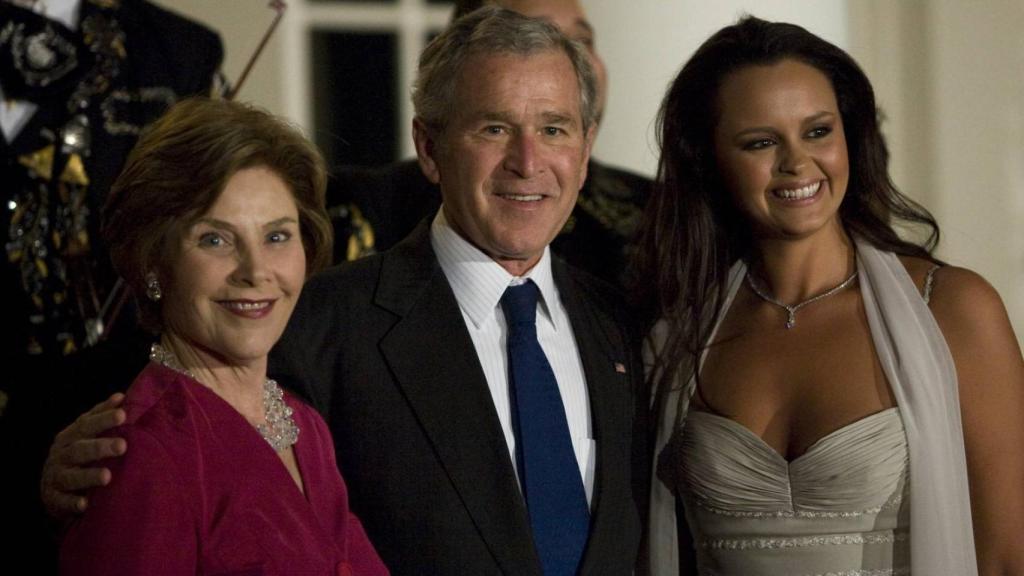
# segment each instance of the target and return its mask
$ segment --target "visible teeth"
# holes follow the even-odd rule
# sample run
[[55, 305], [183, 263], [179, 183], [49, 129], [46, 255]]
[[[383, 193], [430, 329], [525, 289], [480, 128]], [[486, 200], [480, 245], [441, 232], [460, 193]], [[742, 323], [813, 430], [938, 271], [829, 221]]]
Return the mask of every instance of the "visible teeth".
[[501, 196], [504, 198], [516, 201], [531, 202], [542, 200], [544, 195], [536, 194], [524, 195], [516, 194], [502, 194]]
[[785, 190], [778, 190], [774, 193], [780, 197], [787, 199], [802, 199], [811, 197], [819, 190], [821, 182], [817, 182], [797, 189]]
[[224, 305], [229, 308], [245, 311], [261, 310], [268, 307], [271, 304], [268, 302], [224, 302]]

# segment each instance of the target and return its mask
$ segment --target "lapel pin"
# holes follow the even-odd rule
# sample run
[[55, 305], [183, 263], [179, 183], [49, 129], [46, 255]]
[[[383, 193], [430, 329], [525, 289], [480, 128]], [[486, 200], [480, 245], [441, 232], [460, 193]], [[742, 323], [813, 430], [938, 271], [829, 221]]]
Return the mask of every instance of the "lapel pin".
[[617, 362], [614, 363], [614, 368], [617, 373], [624, 374], [626, 373], [626, 369], [623, 363]]

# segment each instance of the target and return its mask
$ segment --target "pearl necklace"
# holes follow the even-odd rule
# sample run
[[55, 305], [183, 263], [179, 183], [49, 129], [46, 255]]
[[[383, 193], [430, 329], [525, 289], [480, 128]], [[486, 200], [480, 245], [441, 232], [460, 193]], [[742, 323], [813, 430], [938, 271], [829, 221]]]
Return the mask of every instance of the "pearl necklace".
[[754, 293], [765, 301], [783, 308], [787, 311], [788, 315], [785, 325], [785, 329], [792, 329], [795, 325], [795, 315], [798, 310], [812, 303], [833, 295], [841, 291], [854, 282], [857, 277], [857, 269], [851, 275], [833, 288], [793, 305], [788, 305], [780, 301], [763, 291], [758, 285], [749, 271], [749, 269], [745, 277], [748, 285]]
[[[292, 418], [293, 412], [283, 400], [283, 392], [274, 379], [267, 378], [264, 383], [263, 390], [263, 400], [265, 424], [257, 424], [253, 426], [277, 453], [295, 444], [300, 430]], [[182, 366], [174, 354], [157, 343], [151, 345], [150, 360], [160, 364], [189, 377], [198, 382], [196, 376], [190, 371]]]

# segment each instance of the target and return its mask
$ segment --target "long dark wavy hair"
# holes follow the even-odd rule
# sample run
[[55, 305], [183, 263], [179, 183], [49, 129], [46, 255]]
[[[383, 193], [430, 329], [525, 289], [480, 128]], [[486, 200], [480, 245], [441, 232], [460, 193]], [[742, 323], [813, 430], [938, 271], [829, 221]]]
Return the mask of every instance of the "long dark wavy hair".
[[[855, 61], [841, 49], [798, 26], [745, 16], [733, 25], [721, 29], [700, 46], [674, 80], [662, 104], [658, 120], [660, 152], [657, 181], [646, 210], [637, 265], [643, 284], [636, 287], [637, 302], [650, 327], [659, 319], [664, 320], [665, 342], [659, 349], [651, 377], [657, 390], [666, 390], [683, 365], [694, 367], [722, 310], [730, 266], [752, 250], [750, 225], [735, 207], [721, 180], [714, 154], [713, 133], [718, 119], [717, 96], [724, 77], [746, 67], [771, 65], [790, 58], [817, 68], [829, 79], [834, 89], [846, 137], [850, 170], [848, 188], [838, 214], [847, 232], [887, 251], [930, 259], [939, 238], [939, 227], [929, 212], [896, 189], [888, 174], [888, 151], [879, 127], [879, 114], [870, 82]], [[895, 220], [927, 230], [928, 238], [919, 244], [899, 238], [892, 224]]]

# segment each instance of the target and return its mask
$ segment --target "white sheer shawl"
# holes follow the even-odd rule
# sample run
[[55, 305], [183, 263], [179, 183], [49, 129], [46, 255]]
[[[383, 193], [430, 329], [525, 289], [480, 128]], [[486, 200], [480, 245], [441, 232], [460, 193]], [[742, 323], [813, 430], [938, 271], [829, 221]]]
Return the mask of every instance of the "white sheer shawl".
[[[956, 373], [950, 352], [934, 318], [898, 257], [857, 239], [859, 284], [874, 345], [899, 407], [907, 437], [909, 449], [911, 516], [911, 576], [929, 576], [937, 574], [977, 575], [977, 570]], [[658, 415], [648, 539], [651, 574], [658, 576], [679, 575], [679, 555], [674, 493], [656, 475], [658, 455], [682, 423], [695, 384], [691, 378], [685, 387], [677, 386], [657, 405]], [[747, 267], [740, 261], [730, 271], [726, 310], [741, 285]], [[665, 336], [656, 328], [652, 337], [655, 347], [663, 344]], [[692, 370], [680, 370], [680, 374], [689, 375]]]

